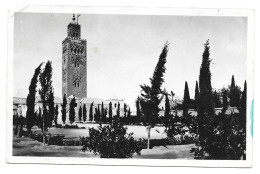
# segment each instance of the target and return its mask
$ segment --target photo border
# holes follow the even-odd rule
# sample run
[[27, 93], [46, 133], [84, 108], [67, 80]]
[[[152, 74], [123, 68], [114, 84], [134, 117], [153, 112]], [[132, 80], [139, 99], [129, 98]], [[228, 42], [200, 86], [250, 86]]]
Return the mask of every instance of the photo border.
[[[253, 117], [254, 95], [254, 81], [254, 36], [255, 38], [254, 32], [255, 14], [254, 10], [244, 9], [210, 9], [188, 8], [166, 8], [124, 7], [102, 7], [56, 6], [25, 6], [18, 6], [8, 12], [8, 52], [7, 83], [7, 97], [6, 101], [7, 105], [7, 115], [6, 128], [7, 132], [6, 139], [6, 163], [33, 163], [56, 164], [86, 164], [93, 165], [130, 166], [181, 166], [204, 167], [252, 167], [253, 151]], [[247, 17], [247, 94], [247, 123], [246, 146], [247, 147], [246, 154], [246, 160], [205, 160], [161, 159], [111, 159], [93, 158], [71, 157], [46, 157], [12, 156], [13, 142], [13, 130], [12, 126], [13, 116], [13, 67], [14, 33], [14, 20], [15, 14], [20, 12], [33, 13], [66, 13], [97, 14], [140, 15], [163, 15], [186, 16], [196, 16], [243, 17]]]

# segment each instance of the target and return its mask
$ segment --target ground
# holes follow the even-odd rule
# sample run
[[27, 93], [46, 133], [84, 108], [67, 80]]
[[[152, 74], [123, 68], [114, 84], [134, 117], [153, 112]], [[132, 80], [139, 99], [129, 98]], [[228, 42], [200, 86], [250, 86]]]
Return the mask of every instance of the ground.
[[[33, 156], [64, 157], [82, 157], [99, 158], [99, 156], [95, 156], [93, 153], [88, 151], [84, 152], [81, 151], [81, 146], [56, 146], [52, 145], [48, 146], [43, 146], [43, 144], [37, 141], [31, 140], [26, 137], [19, 137], [13, 136], [13, 156]], [[159, 146], [153, 147], [153, 149], [143, 149], [140, 156], [134, 154], [133, 158], [150, 159], [194, 159], [192, 153], [190, 153], [190, 149], [195, 146], [192, 143], [187, 145], [173, 145], [165, 147]], [[93, 127], [97, 128], [98, 124], [78, 124], [79, 127], [86, 127], [86, 129], [60, 129], [52, 128], [48, 130], [48, 133], [55, 134], [61, 134], [65, 135], [65, 138], [77, 138], [80, 136], [88, 136], [88, 128]], [[135, 139], [142, 138], [147, 138], [147, 130], [145, 126], [127, 125], [129, 134], [131, 132], [135, 133], [133, 135]], [[164, 127], [157, 126], [151, 129], [151, 139], [158, 139], [165, 138], [166, 134], [164, 131]], [[39, 129], [34, 129], [32, 130], [40, 133], [42, 131]]]
[[[84, 152], [81, 151], [82, 146], [57, 146], [51, 145], [49, 146], [45, 145], [45, 146], [41, 143], [37, 141], [31, 140], [29, 138], [25, 137], [13, 137], [13, 156], [29, 156], [52, 157], [80, 157], [99, 158], [99, 156], [95, 156], [93, 153], [88, 151]], [[136, 154], [133, 155], [133, 158], [146, 159], [193, 159], [193, 154], [189, 152], [192, 147], [194, 147], [193, 143], [188, 145], [177, 145], [167, 146], [167, 148], [160, 146], [155, 147], [152, 149], [142, 149], [140, 157]]]
[[[88, 128], [95, 127], [93, 128], [97, 128], [98, 124], [86, 124], [78, 123], [76, 124], [80, 127], [86, 127], [86, 129], [62, 129], [50, 128], [48, 131], [48, 133], [55, 134], [60, 134], [65, 135], [65, 138], [77, 138], [80, 136], [84, 136], [84, 137], [88, 136]], [[147, 129], [145, 126], [133, 125], [127, 125], [128, 133], [134, 132], [133, 137], [137, 139], [140, 138], [147, 138]], [[157, 139], [166, 138], [166, 134], [164, 131], [165, 127], [161, 126], [157, 126], [151, 129], [151, 139]], [[31, 131], [41, 132], [41, 129], [34, 129]]]

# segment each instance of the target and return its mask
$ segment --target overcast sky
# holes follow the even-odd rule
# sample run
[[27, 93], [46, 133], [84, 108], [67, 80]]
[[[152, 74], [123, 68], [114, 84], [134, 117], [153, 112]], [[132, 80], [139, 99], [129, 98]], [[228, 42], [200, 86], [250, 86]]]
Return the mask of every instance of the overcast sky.
[[[166, 41], [170, 42], [166, 65], [165, 82], [163, 85], [168, 91], [173, 91], [181, 98], [183, 97], [185, 81], [188, 82], [191, 98], [194, 98], [195, 84], [199, 77], [200, 66], [202, 61], [203, 45], [207, 39], [210, 39], [211, 59], [212, 87], [218, 89], [231, 83], [231, 75], [235, 75], [236, 84], [243, 88], [243, 84], [246, 77], [246, 65], [247, 19], [242, 17], [206, 17], [172, 16], [112, 15], [88, 15], [81, 14], [79, 21], [81, 28], [81, 37], [87, 40], [87, 97], [109, 99], [114, 98], [119, 99], [123, 99], [133, 107], [135, 100], [140, 93], [140, 84], [144, 83], [149, 84], [149, 79], [152, 75], [163, 46]], [[62, 41], [67, 35], [67, 26], [72, 20], [72, 14], [15, 13], [14, 24], [14, 82], [13, 95], [19, 97], [26, 97], [28, 93], [28, 88], [35, 69], [41, 62], [45, 62], [50, 59], [53, 64], [53, 83], [55, 96], [62, 97]]]

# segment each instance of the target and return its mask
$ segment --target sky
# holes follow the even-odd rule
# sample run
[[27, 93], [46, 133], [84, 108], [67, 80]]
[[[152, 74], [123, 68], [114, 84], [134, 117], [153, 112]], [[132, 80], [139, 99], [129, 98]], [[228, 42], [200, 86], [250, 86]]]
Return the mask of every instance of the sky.
[[[196, 80], [198, 80], [204, 45], [207, 39], [209, 39], [210, 45], [210, 58], [213, 60], [210, 67], [212, 76], [212, 87], [218, 89], [230, 84], [232, 75], [234, 75], [236, 84], [243, 89], [243, 84], [246, 79], [247, 35], [247, 18], [243, 17], [223, 17], [191, 16], [134, 15], [133, 15], [82, 14], [79, 18], [79, 23], [81, 26], [81, 37], [87, 40], [87, 97], [92, 98], [115, 99], [123, 99], [134, 109], [134, 103], [141, 90], [140, 84], [150, 84], [149, 79], [152, 75], [163, 47], [167, 40], [170, 44], [166, 65], [166, 72], [164, 76], [165, 82], [162, 87], [169, 91], [173, 91], [179, 98], [183, 98], [185, 81], [187, 81], [191, 98], [194, 98]], [[53, 69], [53, 84], [55, 97], [62, 97], [62, 41], [67, 37], [67, 26], [72, 20], [72, 14], [36, 13], [22, 13], [20, 12], [15, 14], [14, 23], [14, 78], [13, 95], [17, 97], [26, 97], [28, 93], [28, 88], [35, 69], [41, 62], [52, 61]]]

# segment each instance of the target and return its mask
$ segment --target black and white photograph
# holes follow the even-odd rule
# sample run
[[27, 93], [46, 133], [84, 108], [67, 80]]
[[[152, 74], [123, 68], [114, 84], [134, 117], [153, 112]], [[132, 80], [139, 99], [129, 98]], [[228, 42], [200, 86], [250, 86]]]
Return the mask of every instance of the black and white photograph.
[[57, 11], [46, 8], [14, 12], [10, 20], [11, 45], [8, 49], [10, 54], [8, 65], [9, 79], [8, 136], [8, 150], [7, 160], [14, 163], [45, 163], [135, 165], [202, 166], [249, 167], [252, 161], [253, 111], [253, 79], [252, 32], [252, 10], [192, 10], [125, 8], [100, 8], [94, 7], [75, 9], [58, 7]]

